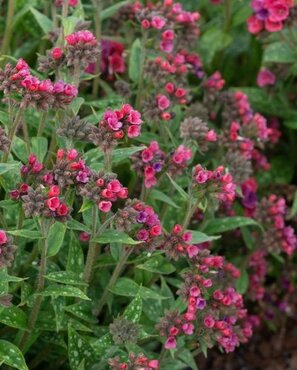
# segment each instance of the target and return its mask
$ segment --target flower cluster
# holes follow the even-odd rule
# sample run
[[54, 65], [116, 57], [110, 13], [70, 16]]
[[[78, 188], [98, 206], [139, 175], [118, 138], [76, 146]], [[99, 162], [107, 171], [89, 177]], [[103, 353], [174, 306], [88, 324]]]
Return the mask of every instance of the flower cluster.
[[228, 352], [234, 351], [237, 346], [242, 342], [246, 342], [252, 333], [252, 328], [250, 324], [247, 320], [247, 311], [244, 309], [242, 296], [235, 291], [228, 281], [239, 277], [240, 271], [231, 264], [225, 262], [223, 257], [210, 255], [210, 252], [206, 250], [197, 250], [197, 254], [191, 259], [195, 266], [183, 274], [184, 283], [179, 292], [187, 302], [187, 310], [183, 315], [175, 311], [169, 312], [168, 311], [158, 326], [161, 336], [166, 336], [165, 349], [176, 348], [177, 336], [182, 334], [191, 335], [195, 332], [198, 336], [198, 341], [200, 340], [198, 328], [204, 327], [203, 341], [210, 347], [216, 342]]
[[96, 38], [93, 33], [87, 30], [82, 30], [65, 36], [66, 44], [66, 52], [67, 66], [73, 66], [77, 65], [82, 68], [86, 68], [90, 63], [95, 63], [100, 53], [100, 49], [99, 44]]
[[22, 97], [21, 103], [21, 107], [25, 107], [32, 106], [44, 110], [51, 108], [58, 109], [62, 109], [66, 106], [71, 103], [73, 99], [77, 96], [78, 91], [76, 87], [70, 84], [65, 83], [62, 81], [52, 82], [49, 80], [41, 80], [31, 74], [27, 63], [23, 59], [19, 59], [14, 69], [10, 64], [6, 65], [5, 69], [0, 71], [0, 88], [4, 93], [5, 96], [9, 96], [14, 93], [16, 93]]
[[133, 353], [129, 353], [129, 358], [127, 362], [122, 362], [118, 356], [114, 358], [109, 360], [110, 369], [115, 370], [135, 370], [139, 369], [148, 370], [158, 370], [159, 368], [159, 364], [158, 360], [149, 360], [145, 355], [141, 354], [137, 355]]
[[88, 180], [84, 182], [80, 182], [78, 185], [78, 192], [81, 196], [90, 200], [94, 202], [98, 205], [99, 210], [105, 213], [109, 212], [111, 208], [113, 203], [120, 199], [126, 199], [128, 196], [128, 189], [124, 187], [117, 178], [117, 174], [105, 174], [104, 172], [100, 172], [90, 171]]
[[257, 250], [250, 255], [249, 262], [249, 297], [253, 300], [262, 300], [264, 296], [265, 291], [264, 284], [267, 273], [267, 262], [266, 257], [267, 253], [263, 250]]
[[181, 175], [184, 169], [186, 169], [188, 165], [188, 163], [192, 158], [192, 150], [184, 145], [180, 145], [170, 156], [169, 158], [168, 171], [169, 174], [174, 177], [174, 176]]
[[155, 141], [152, 141], [147, 148], [140, 152], [135, 153], [131, 158], [132, 160], [132, 164], [133, 168], [140, 177], [144, 177], [144, 183], [146, 188], [150, 188], [156, 185], [157, 181], [156, 174], [161, 172], [165, 162], [165, 153], [159, 148], [159, 144]]
[[262, 242], [264, 250], [270, 252], [279, 253], [283, 252], [290, 256], [296, 251], [297, 245], [297, 239], [294, 230], [291, 226], [286, 226], [285, 222], [286, 206], [285, 198], [278, 198], [276, 195], [272, 194], [267, 198], [263, 198], [258, 206], [254, 217], [264, 226], [265, 230], [263, 237], [263, 242]]
[[193, 180], [192, 184], [193, 192], [198, 199], [202, 198], [206, 196], [211, 196], [225, 202], [231, 202], [235, 199], [236, 191], [236, 186], [233, 182], [232, 174], [228, 173], [224, 173], [225, 171], [224, 167], [220, 166], [213, 171], [208, 170], [204, 169], [201, 165], [196, 165], [193, 170]]
[[167, 235], [164, 240], [164, 244], [162, 245], [162, 249], [164, 249], [167, 257], [171, 259], [177, 260], [182, 257], [189, 256], [190, 258], [196, 254], [198, 254], [198, 247], [190, 245], [192, 237], [191, 232], [187, 232], [183, 231], [182, 225], [176, 224], [172, 229], [171, 233]]
[[285, 20], [289, 17], [290, 12], [290, 8], [294, 7], [294, 0], [253, 0], [251, 4], [254, 13], [247, 21], [248, 29], [250, 33], [254, 34], [258, 34], [260, 31], [265, 30], [269, 32], [277, 32], [283, 29]]
[[14, 259], [14, 253], [16, 249], [16, 245], [13, 245], [12, 238], [9, 236], [7, 234], [4, 230], [0, 230], [0, 268], [10, 267], [11, 266]]
[[141, 126], [143, 122], [141, 118], [141, 114], [137, 111], [133, 109], [131, 105], [125, 104], [118, 110], [107, 110], [104, 114], [103, 119], [99, 122], [99, 126], [98, 130], [94, 131], [93, 142], [101, 147], [105, 151], [117, 145], [118, 141], [126, 137], [133, 138], [139, 136], [141, 131]]
[[153, 209], [153, 208], [136, 199], [132, 200], [128, 200], [124, 208], [118, 211], [115, 218], [115, 224], [117, 229], [123, 231], [128, 232], [133, 237], [140, 242], [139, 247], [148, 251], [152, 251], [160, 247], [161, 242], [160, 237], [162, 234], [162, 228], [161, 223], [158, 216]]
[[34, 189], [29, 186], [25, 194], [25, 195], [20, 194], [20, 199], [23, 204], [23, 209], [26, 217], [30, 218], [42, 216], [48, 218], [54, 218], [58, 221], [63, 222], [67, 220], [70, 213], [70, 208], [66, 204], [63, 198], [60, 197], [60, 188], [55, 185], [48, 188], [46, 188], [43, 186], [38, 186]]

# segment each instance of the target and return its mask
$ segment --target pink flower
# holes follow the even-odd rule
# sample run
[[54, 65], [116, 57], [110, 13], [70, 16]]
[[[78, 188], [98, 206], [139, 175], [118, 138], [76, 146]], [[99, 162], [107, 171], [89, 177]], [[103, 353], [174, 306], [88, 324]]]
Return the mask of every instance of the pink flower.
[[167, 349], [172, 349], [176, 348], [176, 339], [173, 337], [169, 337], [166, 341], [164, 346], [166, 350]]
[[204, 318], [203, 322], [205, 326], [205, 327], [209, 328], [213, 328], [215, 324], [215, 321], [211, 315], [208, 315]]
[[61, 48], [57, 47], [56, 47], [52, 49], [51, 54], [52, 57], [57, 60], [61, 58], [63, 54], [63, 50]]
[[153, 16], [152, 19], [151, 24], [153, 28], [160, 30], [165, 26], [166, 22], [165, 18], [158, 16]]
[[175, 34], [173, 30], [167, 30], [163, 32], [162, 35], [162, 39], [165, 40], [172, 40], [170, 41], [174, 40]]
[[143, 150], [141, 154], [142, 160], [145, 163], [147, 163], [153, 159], [153, 153], [150, 149], [146, 149], [144, 150]]
[[286, 5], [279, 2], [269, 7], [269, 20], [273, 22], [280, 22], [285, 20], [289, 15], [289, 7]]
[[147, 230], [143, 229], [141, 229], [141, 231], [140, 229], [136, 235], [137, 240], [141, 241], [145, 241], [148, 240], [149, 236], [149, 234]]
[[109, 212], [112, 206], [112, 203], [109, 201], [100, 201], [98, 205], [99, 210], [101, 210], [101, 211], [106, 213]]
[[192, 335], [194, 332], [194, 325], [191, 323], [186, 323], [182, 325], [182, 329], [185, 334], [188, 335]]
[[268, 85], [274, 85], [276, 81], [276, 76], [269, 70], [265, 68], [262, 68], [259, 72], [257, 78], [257, 85], [260, 87], [264, 87]]
[[210, 142], [215, 142], [217, 140], [217, 136], [215, 131], [213, 129], [209, 131], [208, 132], [206, 135], [205, 139]]
[[4, 230], [0, 230], [0, 245], [6, 244], [8, 240], [6, 233]]
[[141, 119], [141, 114], [137, 111], [132, 109], [130, 112], [129, 117], [128, 115], [127, 121], [132, 124], [139, 125], [143, 122]]
[[47, 207], [52, 211], [56, 211], [56, 210], [59, 206], [60, 205], [60, 201], [59, 198], [55, 197], [54, 197], [47, 199], [46, 202]]
[[138, 137], [140, 134], [140, 127], [137, 125], [132, 125], [128, 127], [127, 134], [129, 138]]
[[202, 170], [198, 172], [195, 178], [198, 184], [202, 184], [206, 182], [208, 179], [208, 175], [207, 171]]
[[250, 33], [255, 34], [259, 33], [263, 28], [263, 22], [260, 20], [254, 15], [250, 16], [247, 21], [248, 30]]
[[187, 245], [187, 253], [190, 259], [191, 258], [195, 256], [199, 253], [199, 248], [197, 246], [193, 245], [189, 245], [188, 247]]
[[267, 31], [272, 32], [277, 32], [281, 30], [282, 30], [283, 26], [283, 23], [281, 22], [275, 22], [271, 21], [268, 19], [266, 19], [265, 22], [265, 27]]
[[53, 185], [48, 192], [48, 196], [51, 197], [57, 197], [60, 193], [60, 191], [59, 186], [55, 185]]
[[141, 26], [145, 29], [149, 29], [151, 25], [149, 21], [150, 20], [145, 19], [143, 21], [142, 19]]
[[164, 95], [161, 95], [157, 96], [157, 103], [158, 107], [160, 110], [164, 110], [168, 108], [170, 105], [170, 100]]
[[89, 234], [86, 232], [81, 232], [79, 235], [79, 237], [80, 241], [84, 242], [88, 242], [90, 239], [90, 234]]
[[148, 363], [148, 368], [149, 368], [153, 369], [158, 370], [159, 366], [159, 361], [157, 360], [150, 360]]
[[56, 210], [57, 215], [60, 216], [66, 216], [68, 214], [69, 210], [69, 209], [66, 204], [60, 204], [58, 208]]

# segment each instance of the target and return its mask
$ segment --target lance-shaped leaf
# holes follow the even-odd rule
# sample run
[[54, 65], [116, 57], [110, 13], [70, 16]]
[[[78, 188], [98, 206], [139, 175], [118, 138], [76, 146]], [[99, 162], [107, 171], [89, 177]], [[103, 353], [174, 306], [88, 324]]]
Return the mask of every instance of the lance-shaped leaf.
[[0, 364], [3, 363], [11, 367], [15, 368], [19, 370], [28, 370], [25, 360], [22, 353], [21, 352], [18, 347], [17, 347], [13, 344], [5, 340], [0, 340]]

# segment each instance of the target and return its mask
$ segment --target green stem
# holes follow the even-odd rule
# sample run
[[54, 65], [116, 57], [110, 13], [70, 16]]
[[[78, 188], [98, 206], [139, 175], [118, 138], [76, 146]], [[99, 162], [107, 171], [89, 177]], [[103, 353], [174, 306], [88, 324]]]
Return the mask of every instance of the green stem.
[[158, 361], [159, 359], [159, 366], [160, 366], [165, 357], [167, 351], [166, 350], [164, 346], [163, 346], [161, 351], [160, 354]]
[[224, 32], [228, 32], [230, 28], [232, 17], [232, 0], [225, 0], [224, 3]]
[[12, 142], [18, 127], [22, 119], [24, 112], [25, 108], [20, 108], [18, 111], [18, 112], [13, 123], [8, 135], [8, 139], [10, 140], [10, 145], [9, 143], [8, 149], [3, 156], [2, 162], [6, 163], [8, 159], [10, 152], [11, 152]]
[[73, 78], [73, 84], [77, 87], [79, 87], [80, 75], [80, 67], [79, 63], [75, 63], [74, 65]]
[[48, 112], [46, 111], [44, 111], [41, 113], [40, 120], [38, 128], [37, 136], [39, 137], [43, 136], [43, 133], [45, 126]]
[[106, 172], [110, 172], [112, 168], [112, 149], [108, 149], [104, 151], [104, 169]]
[[[102, 1], [100, 0], [92, 0], [93, 5], [95, 9], [94, 10], [94, 14], [95, 34], [96, 38], [99, 43], [101, 40], [102, 27], [101, 20], [100, 15], [101, 17], [102, 5]], [[99, 88], [100, 74], [100, 70], [101, 58], [99, 54], [97, 61], [96, 60], [95, 73], [96, 77], [93, 80], [92, 90], [92, 94], [94, 99], [97, 97]], [[95, 10], [98, 9], [98, 12]]]
[[69, 4], [68, 5], [68, 0], [64, 0], [63, 3], [62, 8], [62, 12], [61, 29], [61, 45], [64, 50], [64, 45], [65, 45], [64, 41], [66, 34], [65, 36], [65, 31], [63, 23], [63, 20], [67, 18], [68, 14]]
[[143, 31], [145, 32], [143, 38], [141, 45], [142, 49], [141, 50], [141, 54], [140, 73], [140, 77], [138, 82], [138, 86], [135, 104], [136, 109], [139, 110], [140, 110], [141, 106], [142, 96], [144, 88], [144, 69], [146, 57], [146, 46], [145, 46], [147, 39], [147, 32]]
[[12, 27], [14, 14], [15, 8], [15, 0], [9, 0], [8, 3], [8, 7], [6, 19], [5, 24], [5, 28], [3, 40], [2, 44], [1, 53], [2, 55], [6, 55], [7, 54], [11, 39], [12, 31]]
[[192, 217], [195, 211], [197, 206], [196, 207], [196, 202], [193, 204], [191, 200], [190, 200], [187, 207], [187, 210], [183, 224], [183, 230], [186, 230], [188, 227]]
[[133, 250], [133, 247], [128, 247], [125, 251], [125, 247], [123, 245], [123, 248], [121, 256], [117, 264], [115, 269], [109, 282], [105, 288], [102, 295], [97, 307], [96, 311], [96, 315], [99, 316], [102, 310], [102, 309], [106, 303], [110, 293], [110, 289], [114, 286], [124, 267], [129, 257]]
[[46, 259], [47, 248], [47, 244], [45, 236], [42, 240], [41, 255], [39, 272], [38, 274], [36, 291], [37, 295], [35, 298], [33, 306], [31, 312], [28, 325], [28, 330], [24, 334], [20, 342], [19, 347], [22, 351], [26, 345], [29, 338], [30, 333], [34, 328], [35, 324], [37, 320], [41, 305], [42, 297], [39, 293], [43, 290], [45, 282], [46, 267], [47, 257]]

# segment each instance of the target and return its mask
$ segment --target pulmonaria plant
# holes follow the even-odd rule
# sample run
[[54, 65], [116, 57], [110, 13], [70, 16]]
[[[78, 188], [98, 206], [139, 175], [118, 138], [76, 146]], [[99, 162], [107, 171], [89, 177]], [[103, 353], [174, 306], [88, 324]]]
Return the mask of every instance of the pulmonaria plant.
[[0, 83], [2, 97], [0, 111], [0, 224], [0, 364], [20, 369], [39, 368], [62, 370], [158, 370], [200, 368], [200, 356], [208, 354], [210, 367], [219, 352], [237, 352], [239, 346], [253, 340], [252, 334], [266, 322], [277, 328], [276, 332], [285, 333], [284, 322], [296, 324], [294, 315], [296, 275], [296, 175], [295, 162], [296, 96], [295, 91], [296, 7], [291, 0], [255, 0], [251, 2], [253, 13], [248, 19], [249, 3], [214, 0], [207, 2], [179, 2], [172, 0], [145, 1], [53, 0], [49, 7], [34, 1], [29, 10], [22, 2], [3, 2], [0, 24], [2, 29]]

